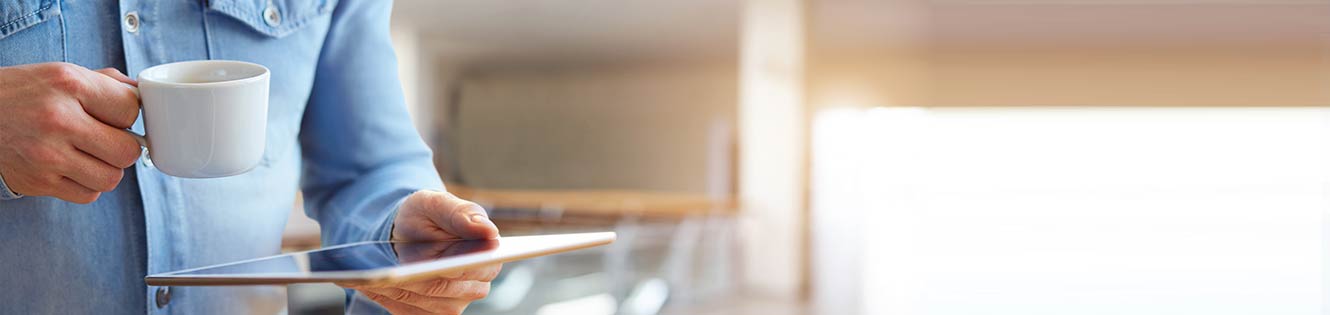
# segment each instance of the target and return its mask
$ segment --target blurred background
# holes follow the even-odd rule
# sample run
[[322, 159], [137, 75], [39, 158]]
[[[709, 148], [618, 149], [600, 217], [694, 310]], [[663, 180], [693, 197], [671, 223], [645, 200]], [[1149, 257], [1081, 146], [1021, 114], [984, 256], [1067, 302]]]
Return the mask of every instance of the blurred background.
[[[485, 205], [505, 235], [607, 230], [620, 233], [613, 246], [506, 264], [489, 297], [466, 310], [474, 314], [1323, 314], [1327, 300], [1325, 262], [1330, 173], [1330, 2], [1322, 0], [685, 0], [661, 1], [563, 0], [505, 1], [397, 0], [392, 21], [392, 34], [413, 123], [436, 152], [436, 163], [451, 192]], [[288, 289], [292, 314], [341, 313], [343, 293], [332, 286], [302, 285]], [[294, 210], [284, 246], [291, 250], [318, 247], [317, 225]]]

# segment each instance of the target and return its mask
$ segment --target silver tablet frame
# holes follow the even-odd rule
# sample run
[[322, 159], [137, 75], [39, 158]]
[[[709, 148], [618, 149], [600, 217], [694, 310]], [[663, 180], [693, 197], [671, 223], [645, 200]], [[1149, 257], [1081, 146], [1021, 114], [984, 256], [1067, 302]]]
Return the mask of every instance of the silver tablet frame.
[[485, 252], [466, 254], [426, 262], [359, 271], [336, 271], [289, 273], [227, 274], [184, 274], [201, 270], [237, 265], [286, 256], [291, 256], [366, 244], [389, 242], [377, 241], [352, 243], [307, 251], [290, 253], [201, 267], [150, 275], [144, 278], [147, 284], [153, 286], [225, 286], [248, 285], [281, 285], [299, 283], [339, 282], [353, 284], [371, 284], [405, 282], [435, 275], [451, 273], [495, 263], [502, 263], [611, 244], [618, 236], [613, 232], [595, 232], [591, 233], [579, 233], [505, 237], [499, 238], [501, 247], [504, 240], [528, 238], [549, 238], [553, 246], [524, 251], [504, 253], [496, 252]]

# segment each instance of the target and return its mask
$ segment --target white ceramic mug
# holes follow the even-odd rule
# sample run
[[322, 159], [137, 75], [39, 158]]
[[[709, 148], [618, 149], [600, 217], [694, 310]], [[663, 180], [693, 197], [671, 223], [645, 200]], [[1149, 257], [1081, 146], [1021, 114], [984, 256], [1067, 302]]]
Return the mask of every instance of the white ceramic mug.
[[142, 105], [146, 136], [134, 134], [147, 149], [150, 161], [161, 172], [178, 177], [195, 178], [208, 178], [229, 176], [244, 173], [257, 166], [264, 152], [269, 93], [269, 70], [261, 65], [239, 61], [204, 60], [169, 63], [148, 68], [138, 74], [138, 91]]

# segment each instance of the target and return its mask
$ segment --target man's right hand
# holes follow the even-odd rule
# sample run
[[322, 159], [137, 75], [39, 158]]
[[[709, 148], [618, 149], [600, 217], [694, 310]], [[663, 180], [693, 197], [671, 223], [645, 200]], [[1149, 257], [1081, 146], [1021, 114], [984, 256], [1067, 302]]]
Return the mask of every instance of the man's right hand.
[[135, 81], [116, 70], [110, 68], [94, 71], [69, 63], [44, 63], [0, 68], [0, 176], [11, 191], [27, 196], [50, 196], [76, 203], [92, 203], [101, 193], [113, 190], [121, 180], [124, 168], [134, 165], [142, 150], [133, 137], [123, 130], [131, 126], [138, 116], [139, 104], [137, 96], [128, 85], [136, 85]]

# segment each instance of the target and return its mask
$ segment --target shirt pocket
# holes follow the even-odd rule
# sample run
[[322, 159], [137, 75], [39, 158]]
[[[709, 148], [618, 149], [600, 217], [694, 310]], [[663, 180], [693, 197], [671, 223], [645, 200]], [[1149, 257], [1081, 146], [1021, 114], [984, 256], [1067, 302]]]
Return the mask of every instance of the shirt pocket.
[[0, 40], [13, 34], [38, 24], [59, 15], [59, 7], [54, 0], [5, 0], [4, 4], [0, 6]]
[[0, 66], [8, 66], [65, 60], [63, 23], [60, 18], [61, 12], [57, 0], [0, 0], [0, 52]]
[[208, 5], [209, 9], [234, 18], [251, 28], [255, 31], [273, 38], [281, 38], [298, 30], [308, 22], [313, 19], [331, 12], [336, 6], [336, 0], [211, 0]]

